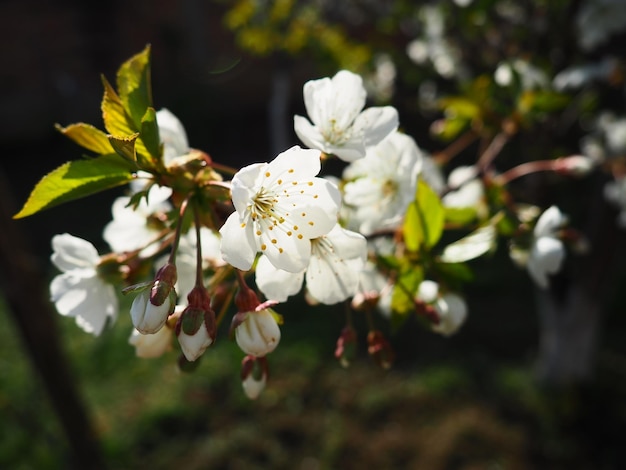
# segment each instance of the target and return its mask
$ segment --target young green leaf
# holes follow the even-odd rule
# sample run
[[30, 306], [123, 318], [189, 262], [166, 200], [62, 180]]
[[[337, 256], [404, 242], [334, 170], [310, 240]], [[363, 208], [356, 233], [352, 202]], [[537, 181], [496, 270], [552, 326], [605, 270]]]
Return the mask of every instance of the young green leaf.
[[117, 73], [117, 88], [120, 100], [124, 108], [134, 124], [135, 128], [139, 130], [147, 108], [152, 106], [151, 86], [150, 75], [150, 46], [148, 45], [145, 49], [128, 60], [120, 67]]
[[42, 178], [33, 190], [23, 208], [13, 218], [22, 218], [63, 203], [85, 197], [128, 182], [133, 178], [131, 165], [116, 154], [109, 154], [90, 159], [67, 162]]
[[120, 98], [115, 91], [106, 78], [102, 77], [104, 92], [103, 98], [101, 106], [105, 128], [109, 134], [120, 136], [126, 136], [131, 135], [140, 130], [138, 126], [136, 126], [128, 115]]
[[108, 135], [107, 137], [111, 145], [117, 154], [121, 156], [130, 162], [135, 163], [136, 161], [135, 146], [137, 138], [139, 135], [139, 133], [135, 133], [129, 136], [120, 136]]
[[109, 142], [106, 133], [89, 124], [83, 123], [75, 123], [64, 128], [58, 124], [54, 125], [56, 129], [63, 134], [68, 137], [79, 145], [97, 154], [109, 154], [114, 151]]
[[152, 158], [152, 161], [158, 161], [161, 157], [161, 146], [158, 126], [156, 116], [156, 112], [154, 108], [148, 107], [145, 113], [141, 120], [141, 138], [145, 146], [147, 151]]
[[422, 267], [413, 266], [400, 273], [393, 288], [392, 294], [391, 307], [392, 311], [397, 314], [405, 316], [415, 310], [415, 302], [414, 298], [420, 283], [423, 281], [424, 275]]
[[416, 199], [409, 206], [406, 213], [403, 228], [404, 239], [407, 249], [411, 251], [418, 251], [422, 245], [429, 248], [435, 245], [439, 240], [443, 231], [445, 219], [445, 211], [443, 206], [439, 197], [429, 185], [420, 179], [418, 183], [416, 194]]

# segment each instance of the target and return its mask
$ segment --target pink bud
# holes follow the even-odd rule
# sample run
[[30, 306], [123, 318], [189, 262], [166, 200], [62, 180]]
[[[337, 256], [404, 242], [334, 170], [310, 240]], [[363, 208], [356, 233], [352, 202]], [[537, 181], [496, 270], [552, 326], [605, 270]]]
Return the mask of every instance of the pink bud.
[[340, 336], [337, 341], [335, 352], [335, 356], [343, 367], [348, 367], [356, 354], [357, 338], [356, 331], [350, 325], [343, 328]]
[[390, 368], [395, 358], [395, 354], [391, 347], [390, 343], [387, 341], [382, 332], [375, 330], [371, 330], [368, 334], [367, 340], [368, 342], [368, 353], [378, 365], [385, 369]]

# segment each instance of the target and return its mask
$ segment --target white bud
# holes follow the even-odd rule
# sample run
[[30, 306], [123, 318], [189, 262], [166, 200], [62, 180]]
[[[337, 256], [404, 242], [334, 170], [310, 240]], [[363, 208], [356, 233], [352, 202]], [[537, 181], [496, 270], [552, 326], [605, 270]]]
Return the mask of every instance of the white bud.
[[445, 336], [449, 336], [457, 332], [464, 322], [467, 316], [467, 306], [463, 298], [456, 294], [451, 293], [447, 293], [437, 300], [435, 307], [440, 319], [439, 323], [432, 326], [432, 330]]
[[134, 328], [128, 343], [134, 346], [137, 357], [144, 358], [154, 358], [159, 357], [169, 350], [171, 349], [171, 342], [173, 331], [172, 329], [166, 327], [153, 334], [142, 334]]
[[188, 361], [192, 362], [199, 358], [213, 342], [213, 338], [209, 334], [203, 320], [200, 328], [195, 333], [191, 335], [185, 333], [181, 327], [181, 329], [177, 329], [178, 339], [182, 351]]
[[264, 373], [259, 380], [255, 379], [254, 374], [249, 374], [246, 378], [242, 380], [242, 385], [244, 392], [249, 399], [253, 400], [257, 399], [265, 387], [267, 381]]
[[162, 305], [158, 306], [153, 305], [150, 301], [150, 290], [143, 290], [134, 300], [131, 306], [131, 317], [133, 325], [140, 333], [147, 334], [151, 334], [155, 333], [161, 329], [169, 316], [171, 304], [171, 300], [167, 299]]
[[243, 322], [237, 326], [235, 332], [237, 344], [247, 354], [257, 357], [262, 357], [271, 352], [275, 349], [279, 342], [281, 334], [276, 320], [268, 308], [257, 312], [249, 312]]

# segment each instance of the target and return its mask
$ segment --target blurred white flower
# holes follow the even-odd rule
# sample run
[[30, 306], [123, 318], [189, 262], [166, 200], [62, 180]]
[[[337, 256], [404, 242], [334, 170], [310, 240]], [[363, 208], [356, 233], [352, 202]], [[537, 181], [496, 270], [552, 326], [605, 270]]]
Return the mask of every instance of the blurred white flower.
[[117, 198], [114, 202], [112, 208], [113, 219], [104, 228], [103, 237], [114, 252], [120, 253], [137, 250], [142, 250], [141, 255], [147, 258], [157, 252], [159, 244], [154, 241], [161, 230], [152, 222], [155, 214], [164, 213], [171, 210], [172, 206], [167, 200], [171, 194], [171, 189], [154, 186], [148, 191], [147, 203], [145, 198], [142, 199], [135, 210], [129, 206], [130, 197], [125, 196]]
[[66, 233], [52, 237], [53, 253], [51, 259], [53, 263], [62, 273], [53, 279], [50, 286], [51, 299], [61, 315], [74, 317], [77, 325], [85, 331], [98, 336], [102, 331], [108, 319], [115, 321], [118, 310], [118, 299], [114, 288], [98, 276], [98, 268], [100, 257], [95, 247], [89, 242]]
[[350, 227], [355, 229], [367, 236], [378, 230], [396, 228], [400, 223], [409, 204], [414, 198], [418, 175], [422, 166], [422, 155], [414, 140], [409, 135], [395, 132], [376, 146], [368, 149], [365, 157], [350, 164], [343, 172], [343, 178], [346, 182], [344, 186], [344, 203], [349, 206], [346, 210]]
[[167, 109], [163, 108], [156, 113], [156, 116], [160, 139], [163, 144], [163, 163], [167, 166], [177, 157], [185, 155], [190, 151], [189, 147], [186, 132], [183, 125], [177, 117]]
[[585, 50], [589, 51], [594, 49], [606, 42], [612, 35], [626, 30], [626, 9], [623, 0], [585, 0], [578, 9], [578, 13], [576, 18], [577, 36], [581, 47]]
[[567, 217], [555, 206], [551, 206], [538, 219], [533, 232], [533, 240], [530, 249], [527, 262], [527, 268], [531, 277], [539, 287], [545, 289], [549, 287], [549, 280], [548, 275], [556, 274], [561, 268], [562, 263], [565, 257], [565, 248], [562, 241], [558, 237], [558, 232], [567, 222]]
[[294, 116], [294, 129], [300, 140], [310, 148], [317, 149], [327, 154], [333, 154], [343, 160], [350, 162], [365, 156], [366, 147], [376, 145], [398, 127], [398, 114], [396, 109], [390, 106], [374, 107], [363, 110], [366, 103], [366, 91], [360, 76], [342, 69], [334, 77], [308, 81], [304, 86], [304, 102], [310, 120], [298, 115]]
[[448, 178], [448, 187], [452, 189], [442, 197], [442, 204], [447, 207], [454, 208], [464, 208], [468, 207], [475, 208], [480, 215], [486, 211], [484, 196], [484, 189], [483, 182], [477, 176], [477, 170], [475, 166], [460, 166], [453, 169]]
[[142, 358], [154, 358], [162, 356], [166, 352], [172, 349], [173, 330], [169, 327], [165, 327], [152, 334], [143, 334], [134, 328], [128, 342], [135, 347], [136, 356]]
[[438, 283], [430, 280], [425, 280], [420, 283], [416, 297], [423, 302], [433, 307], [439, 318], [439, 323], [431, 325], [432, 330], [445, 336], [450, 336], [458, 331], [465, 321], [467, 316], [467, 305], [464, 299], [456, 293], [448, 292], [441, 294]]

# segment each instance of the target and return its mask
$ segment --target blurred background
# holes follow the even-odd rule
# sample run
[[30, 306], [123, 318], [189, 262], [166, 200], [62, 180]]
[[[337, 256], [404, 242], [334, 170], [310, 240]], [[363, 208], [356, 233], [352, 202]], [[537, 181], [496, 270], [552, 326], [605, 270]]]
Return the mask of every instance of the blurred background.
[[[543, 207], [557, 203], [593, 244], [588, 255], [572, 255], [549, 293], [538, 292], [526, 274], [512, 265], [504, 245], [490, 258], [471, 262], [476, 277], [464, 294], [469, 305], [469, 319], [457, 336], [445, 340], [411, 320], [397, 333], [380, 321], [395, 347], [398, 359], [391, 370], [381, 370], [367, 357], [363, 335], [357, 360], [346, 370], [333, 359], [334, 344], [343, 325], [343, 308], [309, 307], [301, 300], [290, 302], [280, 347], [271, 355], [271, 383], [255, 403], [242, 394], [238, 368], [243, 354], [223, 334], [192, 374], [178, 372], [175, 352], [154, 360], [140, 360], [127, 342], [132, 327], [123, 304], [118, 322], [96, 339], [79, 330], [72, 320], [47, 314], [47, 285], [55, 272], [49, 261], [51, 236], [65, 232], [90, 240], [104, 253], [101, 230], [110, 219], [111, 203], [123, 190], [114, 190], [37, 214], [24, 220], [1, 222], [4, 255], [0, 312], [0, 469], [102, 468], [285, 469], [415, 468], [420, 469], [617, 469], [626, 466], [626, 349], [624, 232], [614, 223], [619, 210], [604, 201], [601, 190], [612, 174], [600, 170], [582, 181], [540, 175], [526, 179], [514, 188], [519, 198]], [[485, 101], [491, 117], [483, 124], [498, 126], [526, 94], [529, 63], [550, 82], [560, 72], [579, 66], [579, 84], [557, 90], [568, 101], [533, 108], [539, 115], [502, 151], [503, 170], [521, 161], [581, 153], [584, 139], [597, 134], [599, 112], [626, 115], [624, 84], [625, 5], [619, 1], [466, 0], [425, 2], [368, 0], [330, 1], [249, 0], [229, 1], [110, 0], [106, 2], [7, 0], [0, 3], [0, 183], [6, 212], [16, 213], [40, 177], [63, 163], [80, 157], [80, 149], [53, 128], [81, 121], [101, 127], [101, 73], [112, 81], [121, 62], [152, 44], [152, 84], [156, 107], [170, 109], [184, 123], [191, 145], [232, 166], [267, 160], [298, 141], [291, 126], [294, 113], [304, 115], [302, 84], [346, 68], [364, 75], [371, 103], [397, 106], [402, 127], [426, 153], [436, 154], [463, 135], [437, 100], [444, 95], [469, 96], [476, 78], [493, 75], [506, 63], [520, 82]], [[594, 301], [572, 318], [562, 306], [578, 290]], [[477, 160], [478, 146], [469, 146], [445, 170]], [[613, 160], [626, 155], [626, 137], [622, 148], [611, 146]], [[533, 99], [552, 100], [555, 96], [535, 94]], [[555, 326], [574, 333], [560, 337]]]

